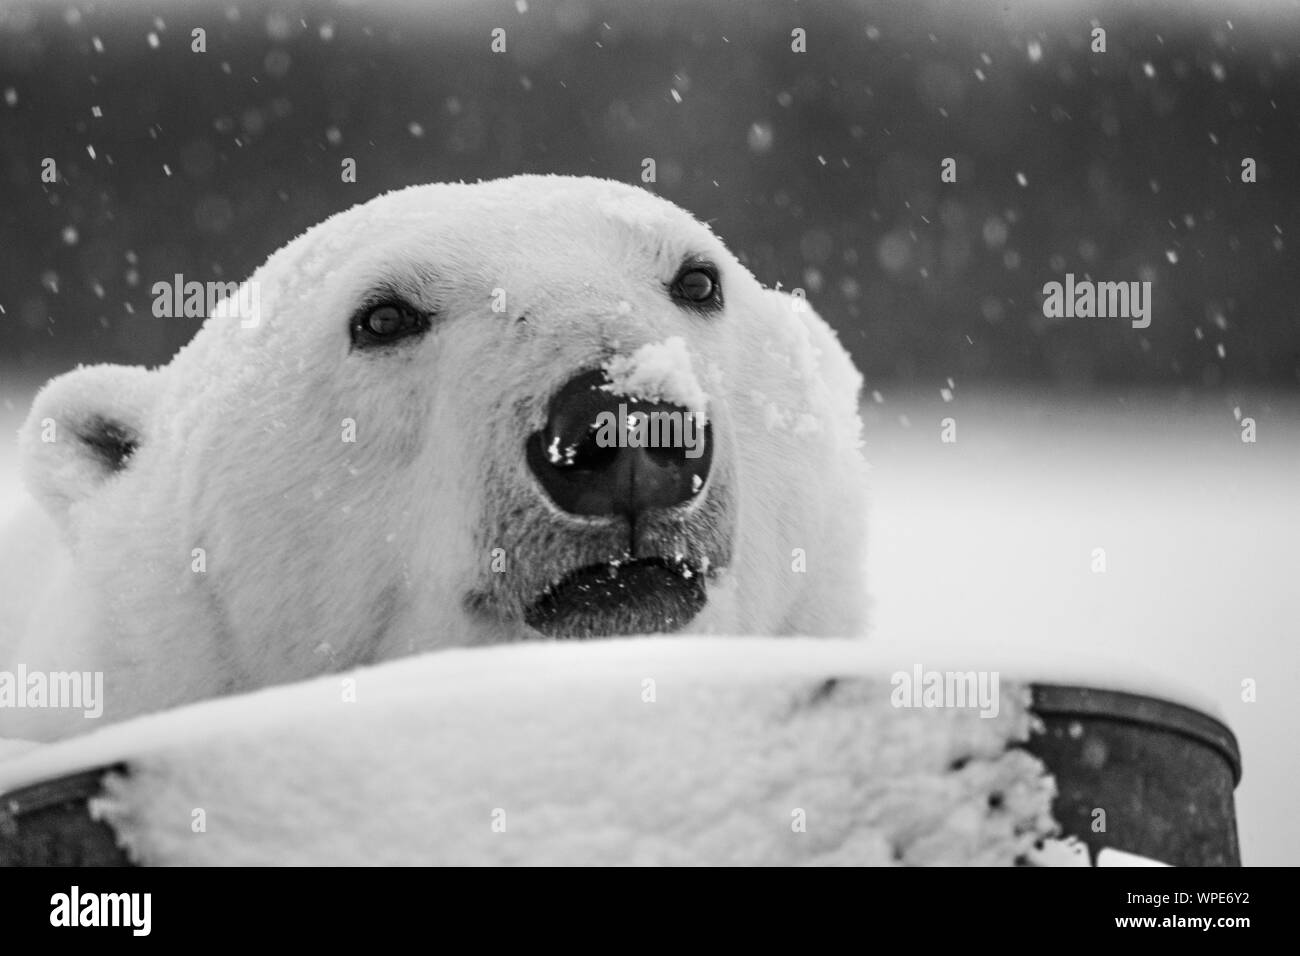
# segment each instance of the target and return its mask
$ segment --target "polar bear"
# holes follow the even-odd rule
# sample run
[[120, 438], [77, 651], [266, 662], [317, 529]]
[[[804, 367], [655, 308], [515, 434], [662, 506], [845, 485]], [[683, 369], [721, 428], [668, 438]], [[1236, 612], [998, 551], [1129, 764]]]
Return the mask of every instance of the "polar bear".
[[[19, 438], [23, 480], [42, 509], [7, 535], [0, 598], [0, 670], [103, 673], [103, 719], [109, 720], [447, 646], [637, 634], [859, 635], [863, 625], [864, 466], [857, 402], [861, 379], [846, 351], [802, 297], [763, 288], [703, 223], [639, 187], [590, 178], [521, 176], [491, 182], [422, 185], [387, 194], [332, 216], [280, 249], [251, 278], [258, 310], [219, 309], [163, 368], [87, 366], [53, 379], [37, 396]], [[593, 441], [597, 420], [624, 422], [677, 414], [685, 432], [658, 446]], [[0, 736], [52, 737], [89, 728], [82, 715], [0, 708]]]

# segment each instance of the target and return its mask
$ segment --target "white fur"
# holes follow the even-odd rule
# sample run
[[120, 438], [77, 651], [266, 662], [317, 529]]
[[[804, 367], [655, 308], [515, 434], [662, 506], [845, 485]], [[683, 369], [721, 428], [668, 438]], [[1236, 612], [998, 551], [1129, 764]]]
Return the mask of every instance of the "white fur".
[[[685, 339], [718, 437], [708, 496], [728, 495], [734, 520], [730, 563], [710, 585], [708, 604], [689, 627], [696, 633], [859, 635], [862, 627], [864, 474], [856, 402], [861, 379], [830, 328], [803, 302], [763, 288], [706, 227], [672, 204], [629, 186], [592, 179], [529, 176], [484, 183], [426, 185], [391, 193], [327, 219], [273, 255], [251, 278], [260, 284], [261, 322], [245, 329], [237, 316], [212, 317], [170, 364], [157, 370], [87, 367], [53, 380], [37, 397], [21, 436], [25, 479], [61, 531], [60, 548], [8, 534], [6, 563], [24, 563], [39, 550], [41, 592], [0, 593], [0, 666], [105, 672], [107, 721], [224, 693], [242, 691], [438, 647], [535, 638], [521, 622], [467, 611], [463, 597], [479, 587], [541, 585], [554, 579], [566, 554], [560, 518], [526, 467], [523, 441], [544, 423], [549, 397], [576, 372], [675, 336]], [[383, 282], [439, 316], [426, 338], [385, 358], [350, 353], [348, 321], [368, 293]], [[699, 316], [672, 303], [664, 286], [686, 255], [708, 255], [720, 268], [726, 308], [718, 315]], [[73, 438], [77, 423], [98, 414], [138, 433], [139, 447], [120, 473], [109, 472]], [[0, 735], [47, 737], [88, 729], [79, 717], [65, 724], [54, 713], [0, 712]], [[507, 578], [491, 579], [492, 549], [507, 551]], [[55, 443], [40, 440], [47, 418], [61, 428]], [[806, 552], [806, 573], [792, 571], [793, 548]], [[356, 443], [342, 441], [343, 419], [356, 421]], [[507, 312], [491, 310], [496, 289], [506, 291]], [[196, 547], [206, 552], [206, 573], [192, 571]]]

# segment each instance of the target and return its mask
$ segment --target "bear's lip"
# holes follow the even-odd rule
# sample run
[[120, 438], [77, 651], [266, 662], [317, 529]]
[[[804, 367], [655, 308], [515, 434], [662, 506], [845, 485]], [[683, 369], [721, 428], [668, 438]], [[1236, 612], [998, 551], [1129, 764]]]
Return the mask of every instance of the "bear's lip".
[[572, 572], [541, 594], [525, 609], [524, 618], [528, 625], [547, 637], [577, 639], [675, 632], [690, 623], [708, 601], [705, 575], [687, 562], [662, 558], [649, 558], [607, 562], [584, 567]]

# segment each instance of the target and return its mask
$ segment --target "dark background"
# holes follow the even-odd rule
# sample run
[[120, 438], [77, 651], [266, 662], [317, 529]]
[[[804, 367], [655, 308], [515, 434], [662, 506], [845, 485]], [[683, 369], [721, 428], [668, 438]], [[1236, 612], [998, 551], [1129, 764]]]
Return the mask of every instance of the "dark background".
[[[182, 272], [186, 280], [239, 279], [303, 229], [333, 212], [408, 183], [540, 172], [591, 174], [638, 183], [643, 157], [657, 160], [658, 182], [649, 187], [706, 219], [764, 283], [802, 287], [853, 351], [871, 386], [1034, 381], [1074, 389], [1113, 384], [1295, 387], [1300, 380], [1297, 174], [1300, 170], [1300, 11], [1294, 3], [1249, 5], [1121, 4], [750, 2], [507, 2], [413, 4], [163, 3], [4, 4], [0, 20], [0, 374], [42, 375], [84, 360], [161, 364], [196, 331], [198, 320], [153, 318], [151, 284]], [[1143, 332], [1121, 319], [1043, 319], [1040, 288], [1071, 271], [1105, 281], [1154, 280], [1153, 325]], [[1107, 30], [1107, 53], [1088, 50], [1093, 20]], [[958, 183], [940, 183], [940, 160], [958, 159]], [[1240, 182], [1242, 157], [1258, 160], [1258, 183]], [[42, 158], [58, 161], [58, 184], [40, 183]], [[340, 182], [342, 158], [357, 159], [358, 182]], [[207, 29], [207, 53], [190, 52], [192, 28]], [[506, 29], [508, 52], [489, 51], [492, 28]], [[808, 53], [791, 52], [791, 29], [806, 29]]]

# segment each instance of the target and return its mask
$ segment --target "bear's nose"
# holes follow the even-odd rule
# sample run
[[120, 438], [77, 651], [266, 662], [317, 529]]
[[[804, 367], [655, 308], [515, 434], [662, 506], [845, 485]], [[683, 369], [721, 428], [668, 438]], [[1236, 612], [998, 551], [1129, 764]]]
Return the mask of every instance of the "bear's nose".
[[664, 402], [649, 402], [616, 396], [604, 388], [610, 382], [604, 372], [597, 370], [579, 375], [561, 388], [551, 402], [547, 424], [527, 440], [528, 465], [555, 504], [572, 515], [623, 515], [629, 518], [652, 509], [672, 507], [692, 500], [704, 486], [711, 464], [711, 427], [684, 407]]

